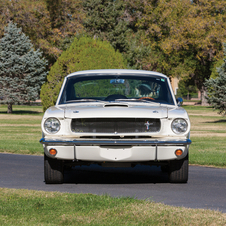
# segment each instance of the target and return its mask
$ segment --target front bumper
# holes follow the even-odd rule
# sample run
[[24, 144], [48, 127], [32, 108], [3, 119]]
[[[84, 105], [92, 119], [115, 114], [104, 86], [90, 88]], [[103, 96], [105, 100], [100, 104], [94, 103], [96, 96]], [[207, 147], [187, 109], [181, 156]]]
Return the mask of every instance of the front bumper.
[[[95, 139], [91, 140], [83, 139], [68, 140], [52, 139], [48, 139], [42, 138], [40, 141], [44, 148], [45, 154], [53, 158], [69, 160], [94, 161], [100, 162], [104, 161], [111, 162], [128, 162], [151, 161], [163, 161], [184, 158], [188, 152], [188, 148], [191, 143], [190, 139], [136, 139], [131, 140], [117, 139]], [[48, 151], [52, 148], [57, 149], [57, 153], [55, 156], [51, 156]], [[181, 156], [177, 157], [174, 152], [178, 149], [180, 149], [184, 152]]]
[[51, 145], [72, 146], [86, 146], [105, 145], [119, 145], [117, 146], [126, 145], [131, 145], [129, 146], [139, 145], [146, 146], [155, 145], [159, 146], [160, 145], [181, 145], [183, 146], [192, 144], [190, 139], [167, 140], [158, 140], [154, 139], [150, 140], [151, 139], [144, 140], [138, 139], [140, 140], [119, 140], [115, 139], [109, 140], [100, 139], [100, 140], [95, 139], [91, 140], [83, 139], [73, 140], [69, 140], [49, 139], [42, 138], [40, 141], [41, 144], [47, 145]]

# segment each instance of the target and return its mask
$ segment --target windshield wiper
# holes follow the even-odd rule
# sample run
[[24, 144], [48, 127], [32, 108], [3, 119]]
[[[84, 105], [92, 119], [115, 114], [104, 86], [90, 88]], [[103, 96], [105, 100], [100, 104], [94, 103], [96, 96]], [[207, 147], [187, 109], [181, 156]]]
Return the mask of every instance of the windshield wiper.
[[[150, 99], [138, 99], [132, 98], [134, 99], [116, 99], [113, 101], [120, 101], [135, 102], [139, 102], [154, 103], [159, 103], [157, 102], [156, 102]], [[104, 102], [104, 103], [108, 102], [108, 101], [93, 99], [89, 98], [91, 99], [82, 98], [84, 99], [70, 100], [65, 102], [67, 103], [82, 102]]]
[[141, 102], [148, 102], [148, 103], [152, 102], [157, 103], [150, 99], [115, 99], [116, 102], [116, 100], [119, 101], [128, 101]]
[[84, 99], [70, 100], [65, 102], [67, 103], [80, 102], [105, 102], [105, 101], [94, 99], [89, 99], [84, 98]]

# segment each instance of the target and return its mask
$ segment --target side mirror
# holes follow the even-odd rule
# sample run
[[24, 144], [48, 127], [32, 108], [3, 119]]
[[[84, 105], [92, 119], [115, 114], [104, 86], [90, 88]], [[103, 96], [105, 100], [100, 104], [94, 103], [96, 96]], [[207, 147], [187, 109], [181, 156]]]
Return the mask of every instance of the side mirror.
[[183, 99], [180, 97], [176, 99], [178, 107], [179, 105], [180, 107], [183, 103]]

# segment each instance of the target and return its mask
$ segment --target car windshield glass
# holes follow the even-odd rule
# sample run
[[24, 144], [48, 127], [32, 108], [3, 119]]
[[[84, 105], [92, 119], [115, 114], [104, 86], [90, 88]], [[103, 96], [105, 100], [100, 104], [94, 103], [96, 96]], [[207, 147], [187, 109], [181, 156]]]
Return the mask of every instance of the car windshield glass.
[[147, 101], [174, 105], [173, 99], [171, 93], [169, 89], [168, 82], [166, 78], [158, 76], [141, 76], [115, 75], [89, 76], [79, 76], [69, 77], [66, 82], [59, 104], [71, 103], [75, 102], [100, 101]]

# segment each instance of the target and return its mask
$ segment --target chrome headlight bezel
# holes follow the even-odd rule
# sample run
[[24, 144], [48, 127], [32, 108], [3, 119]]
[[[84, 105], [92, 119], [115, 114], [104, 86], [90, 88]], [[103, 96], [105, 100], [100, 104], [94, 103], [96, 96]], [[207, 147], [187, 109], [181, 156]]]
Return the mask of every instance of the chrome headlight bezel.
[[188, 124], [186, 120], [182, 118], [177, 118], [173, 120], [171, 124], [171, 128], [174, 133], [177, 134], [183, 134], [187, 132], [188, 128]]
[[55, 134], [59, 132], [61, 127], [61, 123], [60, 122], [57, 118], [51, 117], [49, 118], [47, 118], [44, 123], [43, 126], [46, 132], [50, 134]]

